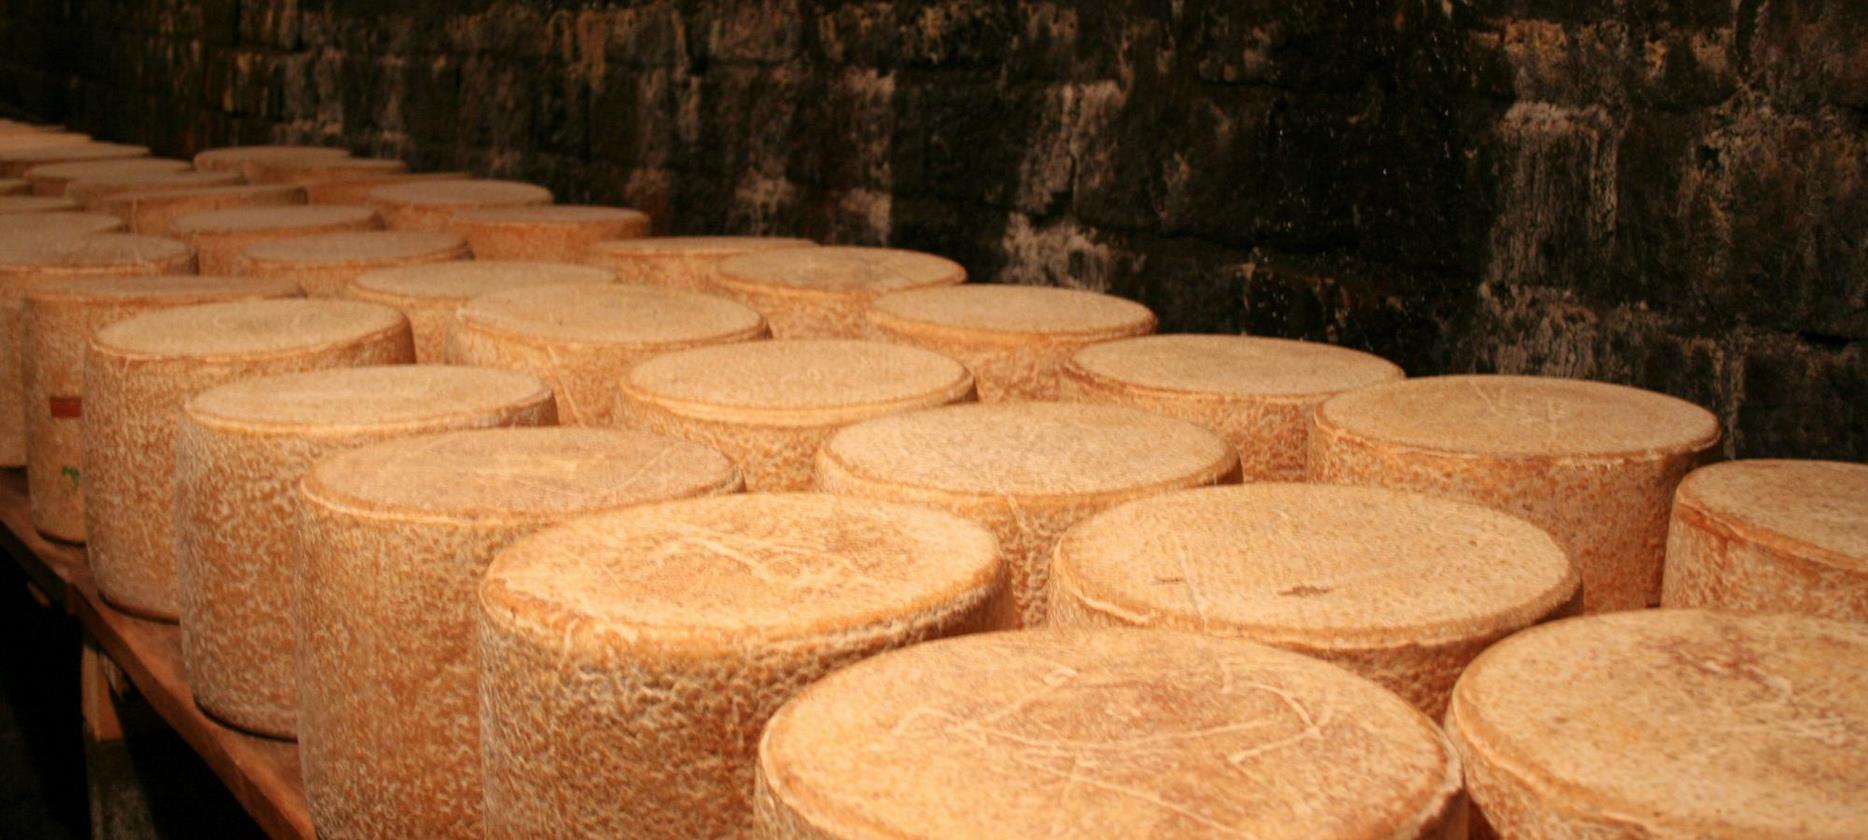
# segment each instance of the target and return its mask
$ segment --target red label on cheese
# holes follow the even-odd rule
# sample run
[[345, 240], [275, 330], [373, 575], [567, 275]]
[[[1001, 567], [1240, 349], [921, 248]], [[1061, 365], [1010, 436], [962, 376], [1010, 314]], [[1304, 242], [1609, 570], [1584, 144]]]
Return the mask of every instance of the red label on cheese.
[[53, 418], [68, 419], [74, 419], [82, 417], [82, 397], [58, 397], [49, 397], [49, 405], [50, 413]]

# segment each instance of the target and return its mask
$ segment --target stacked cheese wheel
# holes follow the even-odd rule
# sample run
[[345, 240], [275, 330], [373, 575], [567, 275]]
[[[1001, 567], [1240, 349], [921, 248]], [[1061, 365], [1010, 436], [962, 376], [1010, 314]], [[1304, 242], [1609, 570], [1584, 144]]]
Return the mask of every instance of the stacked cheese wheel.
[[470, 299], [503, 291], [570, 284], [606, 284], [614, 281], [614, 274], [599, 268], [559, 263], [478, 260], [419, 264], [374, 270], [352, 279], [345, 290], [346, 297], [386, 304], [401, 310], [412, 322], [418, 362], [439, 363], [445, 361], [446, 337], [458, 308]]

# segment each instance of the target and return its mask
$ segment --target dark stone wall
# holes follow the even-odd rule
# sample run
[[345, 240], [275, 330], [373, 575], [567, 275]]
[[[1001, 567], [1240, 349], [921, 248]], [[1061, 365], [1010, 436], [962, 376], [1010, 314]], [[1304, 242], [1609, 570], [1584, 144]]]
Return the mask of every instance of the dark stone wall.
[[0, 101], [112, 138], [146, 142], [171, 155], [234, 142], [307, 141], [547, 184], [565, 200], [622, 203], [652, 211], [664, 232], [771, 232], [926, 249], [959, 259], [980, 279], [1104, 288], [1153, 305], [1171, 330], [1240, 331], [1323, 339], [1380, 352], [1419, 374], [1472, 370], [1584, 376], [1657, 388], [1711, 406], [1726, 422], [1728, 454], [1868, 458], [1868, 4], [1855, 0], [1179, 0], [1172, 2], [713, 0], [595, 3], [506, 0], [10, 0], [0, 8]]

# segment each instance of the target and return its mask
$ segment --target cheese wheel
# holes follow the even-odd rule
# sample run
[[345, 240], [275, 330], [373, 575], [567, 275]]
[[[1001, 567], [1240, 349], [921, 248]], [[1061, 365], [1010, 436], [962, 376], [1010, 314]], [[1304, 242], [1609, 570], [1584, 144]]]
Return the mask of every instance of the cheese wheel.
[[183, 171], [182, 172], [134, 174], [82, 178], [69, 181], [66, 187], [66, 196], [87, 210], [97, 210], [103, 201], [111, 197], [138, 193], [167, 192], [180, 189], [239, 185], [243, 182], [238, 174], [233, 172]]
[[1433, 722], [1388, 691], [1331, 664], [1249, 642], [1168, 631], [1046, 629], [935, 641], [868, 659], [806, 688], [771, 719], [760, 742], [755, 796], [760, 836], [767, 838], [1240, 837], [1267, 838], [1464, 838], [1459, 757]]
[[28, 486], [33, 524], [42, 534], [72, 542], [84, 542], [82, 428], [84, 390], [83, 363], [86, 344], [99, 329], [134, 316], [159, 309], [219, 302], [297, 297], [302, 294], [295, 285], [285, 281], [188, 275], [142, 277], [80, 277], [39, 283], [25, 295], [23, 317], [25, 420]]
[[692, 291], [713, 292], [718, 263], [727, 258], [758, 251], [817, 246], [812, 240], [783, 237], [727, 236], [645, 237], [641, 238], [594, 242], [582, 258], [583, 262], [615, 271], [621, 282], [633, 285], [661, 286]]
[[68, 196], [44, 196], [10, 195], [0, 197], [0, 215], [7, 215], [48, 212], [67, 212], [81, 210], [79, 204]]
[[1317, 408], [1309, 456], [1309, 475], [1318, 482], [1387, 486], [1475, 502], [1517, 515], [1549, 532], [1580, 566], [1585, 612], [1641, 608], [1658, 602], [1670, 501], [1680, 478], [1706, 458], [1720, 437], [1718, 421], [1706, 410], [1676, 398], [1623, 386], [1559, 378], [1473, 375], [1423, 378], [1373, 386], [1335, 396]]
[[186, 403], [175, 436], [176, 573], [180, 591], [182, 648], [189, 686], [200, 708], [235, 726], [272, 737], [295, 737], [297, 704], [291, 606], [296, 560], [297, 484], [313, 462], [324, 455], [390, 439], [468, 428], [553, 425], [556, 419], [549, 388], [534, 377], [514, 372], [448, 366], [407, 364], [319, 370], [243, 380], [207, 390]]
[[1317, 406], [1336, 393], [1404, 378], [1403, 369], [1379, 357], [1327, 344], [1248, 336], [1178, 334], [1140, 337], [1084, 347], [1062, 369], [1063, 398], [1077, 401], [1121, 404], [1187, 420], [1221, 433], [1240, 455], [1243, 477], [1248, 481], [1300, 481], [1306, 478], [1311, 419]]
[[973, 378], [962, 364], [930, 351], [873, 342], [832, 339], [794, 339], [714, 346], [667, 353], [641, 362], [622, 376], [616, 406], [615, 423], [703, 443], [726, 454], [740, 466], [750, 491], [804, 490], [811, 488], [815, 451], [837, 430], [852, 423], [883, 415], [967, 401], [973, 398]]
[[331, 161], [347, 159], [351, 156], [346, 149], [320, 146], [298, 145], [250, 145], [207, 149], [196, 154], [193, 161], [195, 168], [205, 171], [226, 171], [239, 173], [244, 180], [257, 180], [253, 177], [270, 164], [309, 161]]
[[758, 251], [720, 261], [714, 281], [717, 290], [757, 308], [771, 324], [775, 338], [860, 338], [864, 333], [863, 311], [877, 298], [888, 292], [965, 283], [967, 273], [958, 263], [930, 254], [897, 249], [843, 246]]
[[354, 301], [267, 300], [190, 306], [144, 314], [107, 326], [95, 335], [85, 353], [85, 399], [82, 441], [86, 467], [85, 520], [89, 559], [100, 593], [120, 609], [155, 619], [174, 621], [180, 610], [174, 566], [174, 432], [185, 402], [214, 386], [259, 376], [325, 368], [412, 362], [413, 353], [406, 319], [389, 307]]
[[396, 183], [424, 181], [441, 181], [470, 180], [472, 176], [464, 172], [425, 172], [372, 175], [352, 173], [341, 179], [304, 184], [311, 204], [366, 205], [370, 203], [369, 194], [379, 187]]
[[187, 161], [136, 155], [135, 157], [69, 161], [36, 165], [23, 171], [21, 176], [27, 180], [34, 195], [49, 196], [65, 195], [71, 183], [83, 180], [107, 180], [146, 175], [170, 175], [187, 172], [192, 168]]
[[24, 436], [24, 377], [22, 315], [24, 295], [46, 282], [78, 277], [123, 276], [194, 273], [194, 255], [187, 246], [174, 240], [114, 233], [88, 235], [14, 238], [0, 237], [0, 348], [4, 355], [0, 357], [0, 466], [19, 466], [27, 463]]
[[30, 186], [25, 180], [16, 178], [0, 178], [0, 196], [29, 194]]
[[527, 371], [547, 381], [556, 395], [560, 422], [566, 425], [610, 426], [619, 379], [631, 366], [655, 354], [692, 347], [762, 339], [768, 335], [765, 321], [754, 311], [729, 300], [701, 294], [631, 286], [562, 285], [511, 290], [477, 297], [460, 306], [447, 336], [447, 362]]
[[1447, 731], [1463, 758], [1478, 836], [1551, 838], [1658, 837], [1731, 838], [1857, 838], [1868, 835], [1868, 814], [1860, 799], [1868, 779], [1868, 625], [1792, 614], [1752, 614], [1664, 609], [1591, 616], [1546, 624], [1506, 639], [1479, 657], [1459, 680], [1446, 718]]
[[1060, 397], [1060, 370], [1075, 351], [1091, 343], [1152, 333], [1157, 323], [1154, 314], [1145, 306], [1122, 298], [1085, 291], [1045, 287], [996, 284], [969, 284], [892, 293], [876, 299], [866, 312], [866, 331], [870, 337], [920, 346], [958, 359], [973, 372], [981, 401], [1018, 400], [1054, 400]]
[[74, 212], [48, 212], [43, 213], [17, 214], [0, 222], [0, 240], [45, 242], [49, 240], [75, 237], [98, 233], [122, 232], [124, 225], [121, 220], [106, 214]]
[[469, 256], [464, 240], [455, 234], [402, 231], [368, 231], [324, 234], [263, 242], [246, 248], [235, 261], [235, 273], [242, 275], [286, 278], [298, 283], [309, 296], [316, 298], [340, 297], [350, 282], [362, 274], [383, 268], [464, 260]]
[[44, 165], [83, 161], [119, 160], [149, 157], [151, 150], [146, 146], [99, 142], [0, 150], [0, 175], [9, 178], [21, 178], [31, 169]]
[[295, 621], [301, 680], [300, 757], [314, 824], [322, 837], [481, 837], [482, 796], [477, 652], [474, 640], [478, 585], [495, 553], [515, 539], [558, 521], [648, 502], [737, 491], [739, 476], [725, 457], [691, 443], [621, 430], [556, 428], [469, 431], [394, 441], [327, 457], [313, 465], [301, 487], [301, 568]]
[[196, 213], [240, 207], [276, 207], [306, 204], [305, 189], [291, 185], [234, 185], [137, 192], [108, 196], [92, 203], [96, 212], [114, 215], [124, 220], [132, 232], [150, 235], [167, 235], [175, 219]]
[[1379, 488], [1326, 485], [1262, 483], [1184, 491], [1133, 501], [1092, 517], [1064, 534], [1053, 559], [1049, 617], [1055, 625], [1178, 629], [1241, 638], [1330, 661], [1381, 683], [1438, 721], [1459, 673], [1491, 643], [1535, 623], [1574, 613], [1580, 603], [1580, 578], [1571, 560], [1549, 535], [1520, 519], [1477, 505]]
[[486, 836], [730, 837], [749, 834], [757, 733], [788, 696], [827, 673], [880, 651], [980, 628], [1001, 582], [995, 542], [984, 529], [953, 516], [914, 507], [812, 494], [751, 494], [659, 504], [575, 521], [519, 541], [495, 557], [481, 590], [480, 646]]
[[1166, 491], [1236, 481], [1239, 465], [1229, 446], [1214, 434], [1182, 421], [1121, 407], [1043, 402], [1019, 402], [949, 406], [868, 420], [838, 431], [816, 455], [816, 488], [829, 492], [927, 505], [976, 521], [993, 531], [1004, 547], [1014, 614], [1002, 617], [1007, 626], [1035, 626], [1044, 622], [1051, 556], [1058, 538], [1072, 525], [1117, 503]]
[[91, 135], [52, 129], [35, 131], [11, 133], [0, 136], [0, 149], [17, 149], [33, 147], [66, 146], [92, 141]]
[[[324, 155], [299, 155], [249, 161], [247, 170], [249, 179], [255, 183], [276, 183], [306, 185], [361, 179], [376, 179], [404, 175], [408, 167], [403, 161], [390, 159], [343, 157]], [[352, 203], [361, 204], [361, 200]]]
[[170, 226], [170, 235], [186, 242], [196, 250], [201, 272], [216, 274], [230, 273], [235, 269], [238, 257], [247, 247], [263, 242], [332, 233], [382, 230], [382, 221], [371, 208], [359, 206], [283, 206], [279, 207], [244, 207], [206, 211], [178, 217]]
[[1868, 465], [1825, 461], [1745, 460], [1704, 467], [1688, 475], [1676, 491], [1671, 516], [1661, 602], [1664, 606], [1721, 608], [1808, 614], [1868, 622]]
[[466, 238], [476, 259], [562, 261], [574, 261], [584, 256], [595, 242], [648, 236], [650, 229], [650, 216], [637, 210], [615, 207], [571, 205], [536, 205], [495, 207], [461, 212], [453, 217], [448, 227]]
[[414, 333], [417, 361], [424, 363], [445, 363], [446, 335], [456, 310], [468, 300], [488, 294], [515, 289], [570, 284], [609, 284], [615, 279], [612, 273], [598, 268], [561, 263], [481, 260], [403, 266], [376, 270], [355, 277], [346, 288], [343, 296], [395, 306], [410, 319]]
[[445, 231], [458, 213], [487, 208], [509, 206], [547, 205], [553, 202], [552, 193], [543, 187], [515, 181], [464, 179], [460, 180], [432, 180], [393, 183], [381, 186], [369, 193], [368, 202], [377, 208], [390, 228], [396, 230]]

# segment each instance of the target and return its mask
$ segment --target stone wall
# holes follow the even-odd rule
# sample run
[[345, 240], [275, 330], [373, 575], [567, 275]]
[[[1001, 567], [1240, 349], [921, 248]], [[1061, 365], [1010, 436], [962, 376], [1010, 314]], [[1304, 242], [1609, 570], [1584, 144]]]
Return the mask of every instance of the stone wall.
[[171, 155], [233, 142], [308, 141], [547, 184], [565, 200], [622, 203], [652, 211], [664, 232], [766, 232], [925, 249], [958, 258], [980, 279], [1104, 288], [1155, 306], [1168, 330], [1243, 331], [1330, 340], [1383, 353], [1418, 374], [1471, 370], [1579, 375], [1658, 388], [1711, 406], [1726, 421], [1729, 454], [1868, 458], [1868, 2], [1852, 0], [1180, 0], [1173, 2], [829, 2], [825, 0], [671, 0], [625, 3], [500, 0], [13, 0], [0, 9], [0, 101], [112, 138], [146, 142]]

